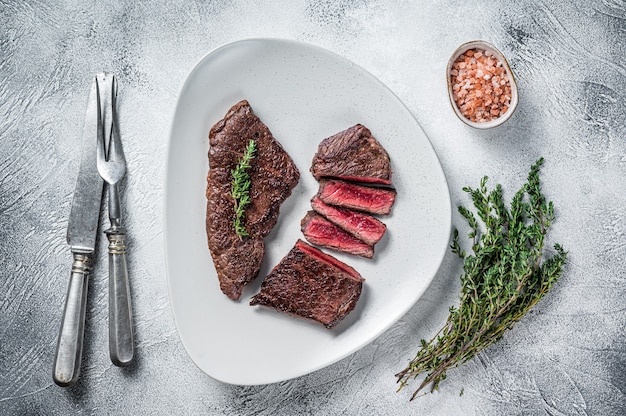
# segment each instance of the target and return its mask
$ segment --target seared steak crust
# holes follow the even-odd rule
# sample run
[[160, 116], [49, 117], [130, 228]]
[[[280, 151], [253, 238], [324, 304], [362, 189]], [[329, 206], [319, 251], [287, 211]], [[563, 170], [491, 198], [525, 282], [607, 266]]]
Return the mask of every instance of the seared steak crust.
[[250, 305], [262, 305], [292, 315], [319, 322], [328, 328], [332, 328], [353, 310], [361, 293], [363, 278], [351, 267], [307, 244], [299, 239], [295, 246], [290, 251], [262, 282], [261, 291], [251, 299]]
[[323, 140], [318, 146], [318, 150], [312, 161], [311, 172], [315, 178], [319, 180], [325, 177], [332, 177], [357, 182], [374, 183], [390, 185], [392, 173], [389, 155], [379, 142], [372, 136], [370, 130], [361, 124], [358, 124]]
[[[292, 159], [274, 138], [268, 128], [254, 113], [248, 102], [244, 100], [231, 107], [223, 119], [212, 127], [209, 133], [209, 167], [206, 192], [207, 201], [206, 220], [206, 228], [208, 244], [220, 283], [221, 290], [234, 301], [240, 297], [243, 286], [255, 278], [259, 271], [264, 252], [264, 238], [276, 224], [280, 206], [299, 182], [299, 172]], [[250, 190], [251, 203], [246, 209], [245, 224], [249, 237], [240, 238], [235, 232], [233, 225], [234, 211], [234, 199], [230, 196], [231, 184], [231, 172], [238, 164], [250, 140], [255, 140], [257, 151], [248, 171], [251, 183]]]

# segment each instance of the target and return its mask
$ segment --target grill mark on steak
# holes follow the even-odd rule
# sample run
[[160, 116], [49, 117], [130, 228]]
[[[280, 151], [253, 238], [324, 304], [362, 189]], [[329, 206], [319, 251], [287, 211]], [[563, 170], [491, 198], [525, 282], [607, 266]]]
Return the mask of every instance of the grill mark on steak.
[[373, 246], [382, 238], [386, 230], [386, 225], [379, 220], [368, 214], [329, 205], [322, 201], [319, 197], [315, 196], [311, 201], [311, 205], [314, 210], [331, 222], [350, 234], [368, 244]]
[[[265, 249], [263, 238], [268, 235], [277, 222], [280, 207], [299, 181], [300, 174], [292, 159], [274, 138], [268, 128], [255, 114], [247, 101], [243, 100], [231, 107], [223, 119], [216, 123], [209, 132], [209, 167], [206, 192], [207, 203], [206, 218], [206, 228], [208, 244], [217, 273], [221, 289], [229, 298], [236, 300], [240, 297], [243, 287], [258, 275]], [[240, 238], [235, 232], [233, 225], [234, 211], [234, 201], [230, 194], [231, 186], [231, 171], [236, 167], [250, 140], [256, 140], [257, 150], [248, 171], [251, 183], [249, 191], [251, 200], [245, 211], [245, 225], [250, 237]]]
[[372, 136], [370, 130], [361, 124], [358, 124], [325, 139], [319, 144], [317, 152], [314, 156], [310, 171], [317, 180], [327, 177], [332, 177], [350, 181], [391, 185], [392, 172], [389, 155], [379, 142]]
[[347, 232], [314, 211], [309, 211], [301, 222], [301, 230], [306, 240], [313, 244], [334, 250], [371, 259], [374, 255], [374, 250], [373, 246], [368, 244]]
[[290, 251], [262, 282], [260, 292], [251, 299], [250, 305], [261, 305], [294, 316], [316, 321], [322, 324], [327, 328], [333, 328], [353, 310], [360, 296], [364, 280], [356, 270], [335, 258], [326, 254], [299, 239]]
[[333, 179], [321, 180], [319, 190], [317, 196], [324, 202], [328, 204], [350, 209], [366, 212], [373, 214], [385, 215], [390, 213], [396, 197], [396, 190], [389, 188], [371, 187]]

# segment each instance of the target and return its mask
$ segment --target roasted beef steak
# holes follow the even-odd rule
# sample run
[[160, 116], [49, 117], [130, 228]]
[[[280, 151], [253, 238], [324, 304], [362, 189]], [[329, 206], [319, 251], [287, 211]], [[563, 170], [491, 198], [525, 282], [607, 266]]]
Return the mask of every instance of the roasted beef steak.
[[389, 214], [395, 201], [396, 193], [395, 189], [360, 185], [339, 180], [328, 179], [320, 181], [320, 187], [317, 196], [324, 202], [328, 204], [365, 212], [382, 215]]
[[306, 240], [313, 244], [349, 254], [361, 256], [367, 258], [371, 258], [375, 255], [373, 246], [364, 242], [336, 225], [314, 211], [309, 211], [301, 222], [301, 230]]
[[371, 134], [370, 130], [362, 125], [358, 124], [345, 130], [325, 139], [319, 144], [317, 152], [314, 156], [310, 170], [314, 177], [319, 180], [326, 177], [338, 178], [350, 181], [390, 185], [392, 174], [390, 159], [387, 152], [382, 146]]
[[296, 316], [317, 321], [328, 328], [332, 328], [353, 310], [360, 295], [364, 279], [351, 267], [307, 244], [299, 239], [292, 249], [270, 273], [261, 284], [261, 291], [251, 299], [250, 305], [261, 305]]
[[319, 197], [315, 196], [311, 201], [312, 208], [318, 213], [337, 226], [355, 237], [372, 246], [376, 244], [383, 236], [386, 230], [386, 225], [379, 220], [370, 215], [360, 212], [329, 205], [322, 201]]
[[[206, 216], [206, 228], [208, 244], [218, 276], [221, 290], [234, 301], [240, 297], [243, 286], [255, 278], [259, 271], [264, 252], [264, 237], [268, 235], [277, 222], [280, 206], [290, 194], [299, 181], [299, 172], [293, 161], [267, 127], [254, 113], [248, 102], [244, 100], [231, 107], [225, 117], [212, 127], [209, 134], [209, 167], [206, 192], [207, 203]], [[232, 177], [231, 172], [238, 164], [250, 140], [255, 140], [257, 149], [249, 170], [251, 203], [246, 207], [244, 223], [249, 237], [240, 237], [236, 234], [233, 226], [234, 210], [234, 201], [230, 194]]]

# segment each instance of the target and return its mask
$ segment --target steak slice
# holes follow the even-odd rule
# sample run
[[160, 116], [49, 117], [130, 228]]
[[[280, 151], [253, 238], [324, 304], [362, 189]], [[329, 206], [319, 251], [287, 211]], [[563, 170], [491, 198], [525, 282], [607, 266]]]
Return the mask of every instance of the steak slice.
[[360, 212], [329, 205], [323, 202], [320, 198], [316, 196], [311, 201], [311, 205], [314, 210], [331, 222], [350, 234], [368, 244], [373, 246], [382, 238], [386, 230], [386, 225], [379, 220], [370, 215]]
[[385, 215], [390, 213], [396, 197], [396, 190], [389, 188], [373, 187], [356, 184], [339, 180], [328, 179], [320, 181], [320, 187], [317, 195], [319, 199], [328, 204], [350, 209], [367, 212], [373, 214]]
[[334, 328], [347, 314], [353, 310], [361, 293], [364, 280], [356, 270], [335, 258], [309, 245], [299, 239], [291, 250], [262, 282], [260, 292], [251, 299], [250, 305], [261, 305], [295, 316], [316, 321], [322, 324], [327, 328]]
[[345, 130], [325, 139], [319, 144], [317, 152], [314, 156], [310, 170], [314, 177], [318, 180], [325, 177], [333, 177], [350, 181], [391, 185], [392, 172], [389, 155], [379, 142], [372, 136], [370, 130], [361, 124], [358, 124]]
[[339, 227], [314, 211], [309, 211], [301, 222], [301, 230], [306, 240], [313, 244], [349, 254], [361, 256], [367, 258], [371, 258], [375, 255], [373, 246], [366, 243]]
[[[267, 126], [255, 115], [248, 102], [244, 100], [231, 107], [225, 117], [214, 125], [209, 132], [209, 167], [206, 192], [207, 203], [206, 216], [206, 228], [208, 244], [217, 273], [221, 289], [229, 298], [236, 300], [240, 297], [243, 286], [255, 278], [259, 271], [264, 253], [264, 237], [268, 235], [277, 222], [280, 206], [298, 183], [300, 174], [292, 159], [285, 151], [279, 142], [275, 140]], [[245, 226], [249, 236], [240, 238], [235, 232], [233, 224], [234, 214], [234, 201], [230, 194], [232, 177], [231, 172], [238, 164], [250, 140], [255, 140], [257, 149], [249, 170], [250, 184], [249, 193], [251, 200], [245, 211]]]

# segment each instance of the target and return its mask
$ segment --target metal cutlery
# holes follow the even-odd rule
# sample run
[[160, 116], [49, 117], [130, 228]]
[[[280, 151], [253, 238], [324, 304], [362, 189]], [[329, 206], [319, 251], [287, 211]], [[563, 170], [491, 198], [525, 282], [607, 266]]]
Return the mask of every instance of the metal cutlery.
[[126, 257], [125, 230], [122, 225], [122, 216], [118, 183], [126, 174], [126, 163], [123, 151], [117, 123], [116, 110], [117, 82], [113, 76], [109, 108], [112, 122], [112, 129], [107, 153], [106, 143], [103, 137], [98, 136], [97, 151], [97, 170], [108, 185], [108, 206], [110, 226], [105, 232], [109, 241], [109, 348], [111, 361], [116, 365], [121, 366], [129, 365], [133, 359], [134, 353], [132, 314]]
[[75, 189], [68, 223], [67, 240], [73, 254], [73, 262], [70, 277], [53, 366], [53, 378], [56, 384], [64, 387], [74, 384], [79, 376], [82, 354], [88, 283], [88, 279], [92, 266], [92, 260], [96, 245], [103, 187], [103, 182], [97, 170], [96, 153], [97, 142], [107, 142], [111, 133], [112, 120], [110, 116], [105, 116], [103, 109], [109, 106], [112, 86], [112, 76], [105, 74], [98, 74], [93, 80], [90, 91], [83, 133], [80, 167]]

